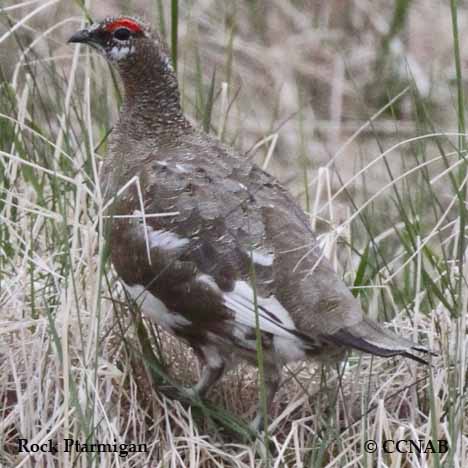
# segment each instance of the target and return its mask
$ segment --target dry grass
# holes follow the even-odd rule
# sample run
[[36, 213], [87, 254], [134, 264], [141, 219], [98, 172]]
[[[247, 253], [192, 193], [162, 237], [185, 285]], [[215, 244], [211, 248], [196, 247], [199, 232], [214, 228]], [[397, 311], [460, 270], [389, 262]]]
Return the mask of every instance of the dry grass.
[[[153, 327], [127, 308], [124, 294], [109, 265], [102, 233], [103, 205], [96, 182], [108, 132], [116, 117], [119, 98], [109, 70], [100, 58], [64, 44], [69, 34], [81, 25], [82, 12], [74, 2], [38, 0], [21, 3], [7, 0], [0, 21], [0, 222], [0, 466], [25, 466], [277, 467], [468, 466], [466, 379], [466, 313], [467, 307], [465, 221], [465, 149], [462, 113], [457, 108], [457, 90], [466, 84], [455, 72], [450, 7], [427, 0], [390, 2], [368, 0], [220, 2], [202, 0], [179, 5], [179, 77], [186, 111], [198, 122], [206, 115], [211, 74], [216, 65], [215, 101], [212, 109], [211, 130], [249, 154], [290, 186], [308, 208], [329, 257], [361, 299], [370, 316], [390, 320], [399, 333], [426, 343], [438, 353], [429, 369], [404, 359], [387, 360], [352, 354], [337, 371], [306, 362], [285, 370], [285, 381], [272, 410], [269, 441], [249, 438], [242, 423], [252, 417], [258, 396], [255, 371], [243, 365], [231, 371], [213, 391], [206, 406], [170, 398], [153, 383], [168, 376], [186, 385], [198, 378], [191, 350]], [[89, 454], [65, 453], [17, 454], [17, 438], [36, 443], [67, 438], [112, 443], [146, 443], [149, 451], [120, 458], [117, 453]], [[170, 1], [104, 2], [85, 2], [94, 17], [123, 10], [145, 14], [152, 24], [170, 26]], [[385, 454], [381, 446], [386, 439], [447, 439], [451, 448], [447, 454]], [[468, 9], [459, 6], [460, 44], [468, 30]], [[377, 452], [365, 453], [365, 440], [377, 440]], [[393, 8], [409, 4], [400, 23]], [[462, 49], [461, 65], [467, 64], [468, 50]], [[158, 4], [165, 6], [163, 19]]]

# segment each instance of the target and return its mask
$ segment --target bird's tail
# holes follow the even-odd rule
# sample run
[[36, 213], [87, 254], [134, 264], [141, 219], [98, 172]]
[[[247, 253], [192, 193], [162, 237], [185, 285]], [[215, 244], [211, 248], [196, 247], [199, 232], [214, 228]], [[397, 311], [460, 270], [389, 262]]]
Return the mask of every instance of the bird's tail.
[[326, 336], [327, 340], [339, 345], [354, 348], [358, 350], [379, 356], [388, 357], [399, 355], [407, 357], [424, 364], [429, 363], [414, 353], [415, 351], [434, 355], [430, 350], [411, 341], [401, 337], [388, 330], [384, 329], [377, 323], [369, 319], [365, 318], [359, 324], [349, 327], [343, 328], [332, 335]]

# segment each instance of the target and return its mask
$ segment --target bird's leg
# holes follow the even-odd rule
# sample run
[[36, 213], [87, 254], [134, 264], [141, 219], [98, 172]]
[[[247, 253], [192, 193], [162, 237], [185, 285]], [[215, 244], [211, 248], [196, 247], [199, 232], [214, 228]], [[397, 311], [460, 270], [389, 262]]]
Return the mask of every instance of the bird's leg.
[[202, 369], [200, 379], [193, 387], [186, 391], [192, 396], [204, 397], [207, 392], [219, 379], [223, 374], [225, 366], [225, 361], [214, 347], [196, 349], [196, 353], [202, 365]]
[[[264, 379], [266, 390], [266, 402], [267, 412], [271, 408], [274, 397], [279, 387], [281, 379], [281, 368], [276, 365], [266, 365], [264, 368]], [[256, 432], [263, 430], [264, 425], [263, 410], [261, 401], [260, 400], [258, 407], [257, 413], [255, 417], [249, 425], [252, 430]]]
[[197, 384], [192, 387], [192, 392], [198, 396], [203, 397], [207, 392], [215, 383], [222, 376], [224, 369], [224, 361], [221, 366], [217, 367], [211, 367], [210, 365], [206, 364], [203, 366], [200, 379]]

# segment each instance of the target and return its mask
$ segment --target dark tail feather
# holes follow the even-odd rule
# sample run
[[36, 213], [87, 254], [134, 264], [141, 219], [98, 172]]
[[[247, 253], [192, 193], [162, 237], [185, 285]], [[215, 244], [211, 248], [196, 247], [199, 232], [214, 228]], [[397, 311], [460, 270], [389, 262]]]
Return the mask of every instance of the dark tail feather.
[[345, 330], [341, 330], [333, 335], [328, 335], [326, 339], [339, 345], [351, 347], [360, 351], [383, 357], [390, 357], [399, 355], [407, 357], [422, 364], [429, 365], [427, 361], [410, 352], [411, 349], [422, 352], [434, 354], [422, 347], [416, 345], [410, 347], [410, 349], [405, 348], [397, 349], [388, 349], [369, 342], [363, 338], [354, 336]]
[[388, 357], [400, 355], [410, 358], [420, 363], [428, 365], [427, 361], [414, 354], [414, 351], [435, 355], [430, 350], [407, 339], [399, 336], [387, 329], [382, 328], [381, 325], [367, 318], [363, 318], [360, 322], [354, 325], [343, 328], [330, 335], [324, 336], [325, 339], [339, 345], [354, 348], [361, 351], [384, 357]]

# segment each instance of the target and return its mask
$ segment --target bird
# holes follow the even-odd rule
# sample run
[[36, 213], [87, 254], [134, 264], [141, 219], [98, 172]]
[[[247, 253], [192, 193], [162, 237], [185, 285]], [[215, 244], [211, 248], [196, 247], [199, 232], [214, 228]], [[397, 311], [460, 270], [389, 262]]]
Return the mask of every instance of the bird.
[[[124, 97], [118, 120], [111, 134], [100, 182], [105, 199], [110, 201], [108, 235], [112, 264], [130, 298], [139, 306], [145, 316], [191, 346], [201, 365], [200, 378], [192, 389], [193, 394], [204, 397], [228, 367], [241, 360], [258, 366], [258, 344], [262, 349], [266, 404], [269, 409], [281, 382], [282, 368], [288, 363], [310, 359], [338, 363], [351, 349], [383, 357], [402, 356], [426, 363], [417, 353], [430, 353], [427, 348], [397, 335], [364, 315], [361, 305], [325, 257], [307, 215], [289, 191], [274, 177], [260, 168], [247, 157], [191, 123], [182, 110], [177, 79], [166, 43], [145, 21], [133, 16], [111, 16], [73, 33], [68, 42], [89, 45], [117, 69], [124, 87]], [[251, 425], [259, 431], [264, 423], [260, 407]]]

